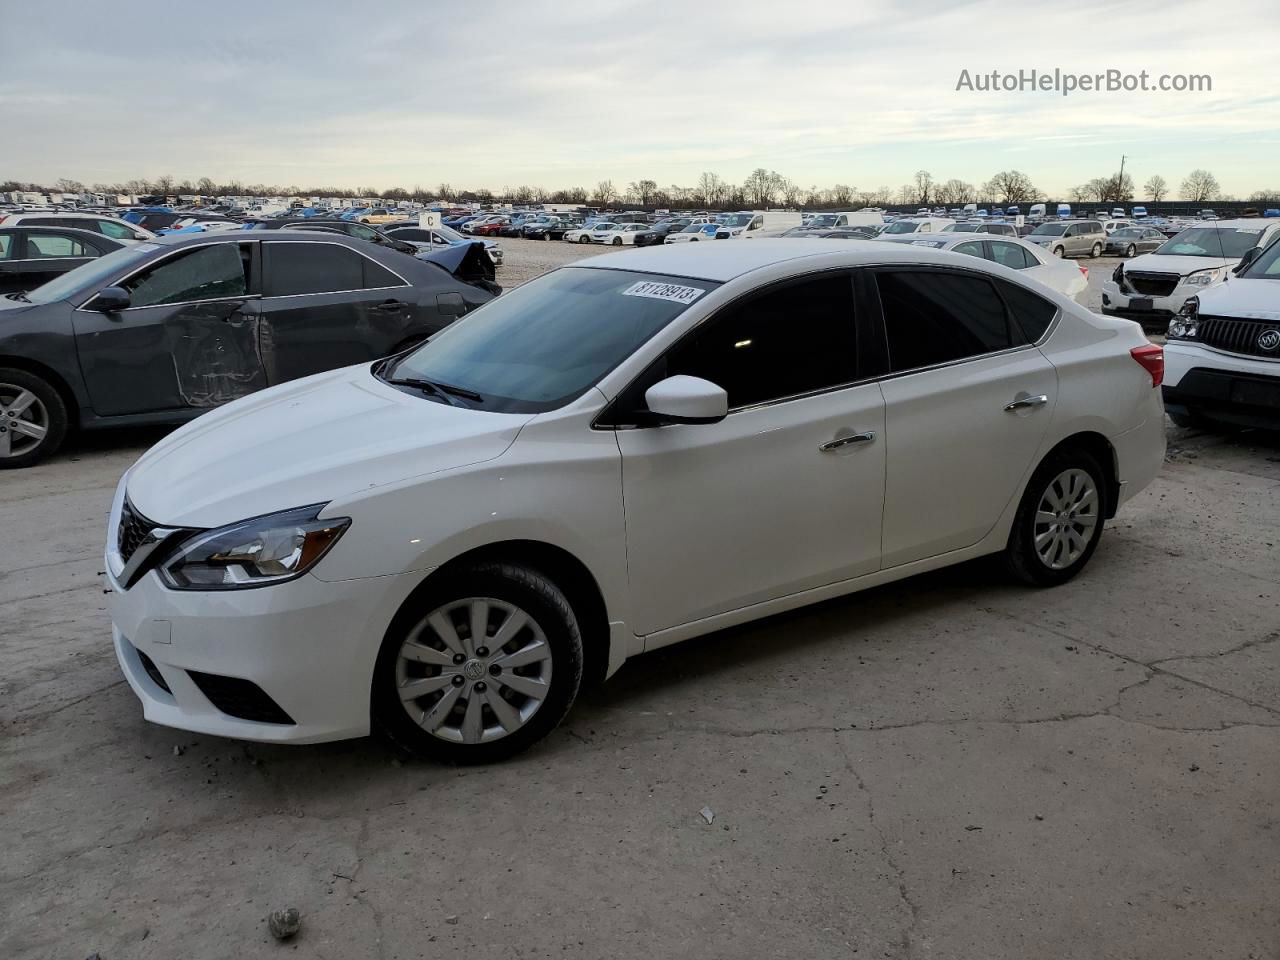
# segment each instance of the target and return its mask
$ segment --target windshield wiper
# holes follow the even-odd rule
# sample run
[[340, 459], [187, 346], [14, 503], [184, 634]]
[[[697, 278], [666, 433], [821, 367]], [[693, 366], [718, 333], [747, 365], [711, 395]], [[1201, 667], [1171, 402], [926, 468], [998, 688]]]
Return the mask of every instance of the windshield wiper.
[[484, 403], [481, 395], [465, 389], [420, 378], [385, 378], [385, 382], [391, 385], [412, 387], [419, 389], [428, 394], [438, 397], [450, 405], [460, 406], [452, 401], [452, 397], [458, 397], [476, 403]]
[[6, 298], [17, 301], [28, 302], [28, 303], [32, 302], [26, 294], [22, 292], [14, 292], [12, 293], [6, 294]]

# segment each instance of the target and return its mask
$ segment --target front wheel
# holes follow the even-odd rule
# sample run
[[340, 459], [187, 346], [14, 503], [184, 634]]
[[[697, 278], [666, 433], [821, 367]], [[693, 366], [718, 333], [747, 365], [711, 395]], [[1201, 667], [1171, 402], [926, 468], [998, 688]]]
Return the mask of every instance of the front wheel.
[[590, 243], [590, 238], [584, 235], [579, 238], [578, 243]]
[[1053, 247], [1053, 255], [1058, 258], [1065, 258], [1065, 248], [1061, 246]]
[[1095, 243], [1091, 250], [1090, 256], [1095, 259], [1101, 256], [1103, 247], [1101, 243]]
[[464, 568], [437, 581], [398, 614], [387, 632], [375, 668], [371, 693], [374, 724], [401, 747], [422, 758], [462, 764], [494, 762], [516, 754], [548, 734], [564, 717], [578, 693], [583, 669], [582, 639], [575, 613], [558, 587], [535, 569], [493, 561]]
[[1084, 451], [1067, 449], [1053, 454], [1040, 465], [1029, 482], [1016, 514], [1004, 555], [1006, 567], [1015, 578], [1034, 586], [1056, 586], [1074, 577], [1088, 561], [1097, 545], [1103, 528], [1107, 493], [1102, 470], [1095, 459]]
[[61, 445], [68, 429], [68, 410], [59, 392], [44, 379], [27, 371], [13, 368], [0, 368], [0, 469], [14, 469], [30, 466], [54, 453]]

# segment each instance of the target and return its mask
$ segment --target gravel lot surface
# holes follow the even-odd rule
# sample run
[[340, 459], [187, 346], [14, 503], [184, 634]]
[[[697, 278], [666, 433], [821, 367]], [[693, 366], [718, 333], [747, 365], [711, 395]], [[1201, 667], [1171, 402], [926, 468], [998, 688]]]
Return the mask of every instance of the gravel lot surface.
[[[4, 960], [155, 960], [274, 957], [357, 958], [914, 958], [1182, 960], [1275, 958], [1280, 938], [1280, 572], [1280, 439], [1250, 432], [1227, 436], [1170, 429], [1170, 458], [1156, 482], [1121, 511], [1083, 576], [1051, 592], [1013, 588], [985, 563], [969, 564], [662, 650], [630, 662], [604, 687], [587, 695], [548, 742], [502, 767], [457, 770], [405, 761], [379, 740], [293, 748], [246, 745], [148, 725], [114, 661], [99, 576], [105, 519], [116, 478], [162, 431], [135, 431], [82, 438], [48, 464], [0, 476], [0, 932]], [[566, 244], [510, 241], [505, 284], [584, 253]], [[292, 950], [271, 940], [267, 915], [296, 906], [302, 925]]]

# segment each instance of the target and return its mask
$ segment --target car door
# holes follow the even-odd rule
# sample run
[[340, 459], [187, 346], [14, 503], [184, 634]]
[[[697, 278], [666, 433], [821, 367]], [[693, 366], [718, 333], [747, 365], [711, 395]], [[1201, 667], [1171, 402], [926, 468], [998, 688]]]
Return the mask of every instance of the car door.
[[85, 238], [53, 227], [20, 229], [18, 243], [20, 248], [8, 265], [11, 269], [6, 271], [7, 278], [13, 283], [12, 290], [31, 290], [68, 271], [91, 261], [102, 254]]
[[73, 313], [77, 353], [94, 411], [103, 417], [216, 406], [263, 388], [265, 381], [258, 345], [258, 328], [251, 280], [253, 243], [210, 242], [183, 248], [149, 263], [114, 283], [130, 295], [130, 307], [105, 313], [95, 309], [96, 294]]
[[885, 397], [887, 446], [882, 565], [892, 567], [970, 546], [984, 538], [1009, 503], [1039, 450], [1057, 395], [1056, 371], [1013, 322], [995, 284], [979, 272], [922, 268], [883, 268], [874, 271], [891, 371], [880, 384]]
[[689, 333], [639, 382], [642, 387], [676, 373], [705, 378], [727, 390], [730, 413], [720, 422], [617, 430], [622, 459], [629, 574], [635, 630], [644, 635], [878, 570], [885, 452], [883, 399], [876, 382], [862, 382], [851, 273], [841, 271], [787, 282], [728, 306]]
[[14, 229], [0, 232], [0, 294], [25, 290], [20, 275], [21, 268], [19, 262], [22, 231]]
[[1149, 252], [1153, 251], [1163, 244], [1168, 239], [1159, 230], [1149, 229], [1144, 232], [1143, 239], [1139, 242], [1140, 251]]
[[263, 356], [268, 382], [274, 384], [387, 355], [399, 345], [414, 314], [416, 295], [406, 279], [345, 244], [318, 239], [314, 241], [268, 240], [262, 243], [264, 279], [261, 305], [263, 326]]

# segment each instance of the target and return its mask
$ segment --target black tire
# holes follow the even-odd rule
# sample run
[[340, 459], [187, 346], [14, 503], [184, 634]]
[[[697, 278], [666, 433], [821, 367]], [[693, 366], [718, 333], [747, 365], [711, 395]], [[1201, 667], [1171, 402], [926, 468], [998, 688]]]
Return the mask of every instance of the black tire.
[[590, 243], [590, 238], [586, 235], [581, 235], [578, 241], [580, 243]]
[[[29, 391], [43, 409], [45, 436], [33, 445], [25, 434], [20, 441], [5, 422], [11, 418], [0, 412], [0, 429], [10, 441], [2, 447], [11, 450], [14, 443], [21, 443], [22, 451], [13, 455], [0, 455], [0, 469], [17, 469], [31, 466], [53, 454], [61, 447], [69, 428], [69, 417], [66, 404], [56, 388], [40, 376], [21, 369], [0, 367], [0, 411], [7, 408], [23, 391]], [[24, 414], [20, 414], [16, 419], [32, 420], [38, 418], [28, 409]]]
[[1061, 259], [1065, 257], [1065, 248], [1060, 246], [1054, 248], [1052, 252], [1054, 256]]
[[1166, 411], [1170, 419], [1176, 426], [1187, 429], [1210, 429], [1211, 423], [1208, 419], [1193, 411], [1189, 411], [1185, 414]]
[[1125, 258], [1132, 258], [1136, 256], [1137, 252], [1136, 245], [1130, 244], [1125, 252]]
[[[457, 570], [434, 581], [400, 610], [386, 633], [374, 670], [371, 697], [373, 726], [399, 747], [416, 757], [458, 765], [492, 763], [511, 757], [543, 738], [560, 723], [574, 702], [582, 681], [583, 663], [582, 639], [575, 613], [559, 588], [537, 570], [507, 563], [485, 562]], [[542, 631], [551, 654], [551, 680], [541, 704], [520, 728], [495, 740], [470, 744], [448, 741], [426, 731], [410, 716], [399, 695], [396, 670], [399, 651], [407, 636], [427, 615], [452, 601], [472, 597], [490, 598], [513, 605], [526, 612]], [[461, 705], [461, 696], [454, 701], [455, 709]]]
[[622, 239], [619, 237], [617, 237], [612, 240], [612, 245], [622, 245]]
[[1100, 243], [1095, 243], [1091, 249], [1090, 257], [1094, 259], [1100, 257], [1104, 246]]
[[[1108, 510], [1108, 489], [1104, 472], [1094, 457], [1082, 450], [1067, 448], [1054, 452], [1041, 463], [1028, 483], [1015, 516], [1004, 555], [1005, 568], [1016, 579], [1029, 585], [1046, 587], [1059, 585], [1071, 579], [1088, 563], [1100, 538]], [[1054, 569], [1041, 558], [1035, 544], [1038, 508], [1050, 485], [1064, 472], [1073, 469], [1084, 471], [1091, 478], [1096, 495], [1093, 506], [1095, 522], [1084, 549], [1074, 561], [1060, 569]]]

